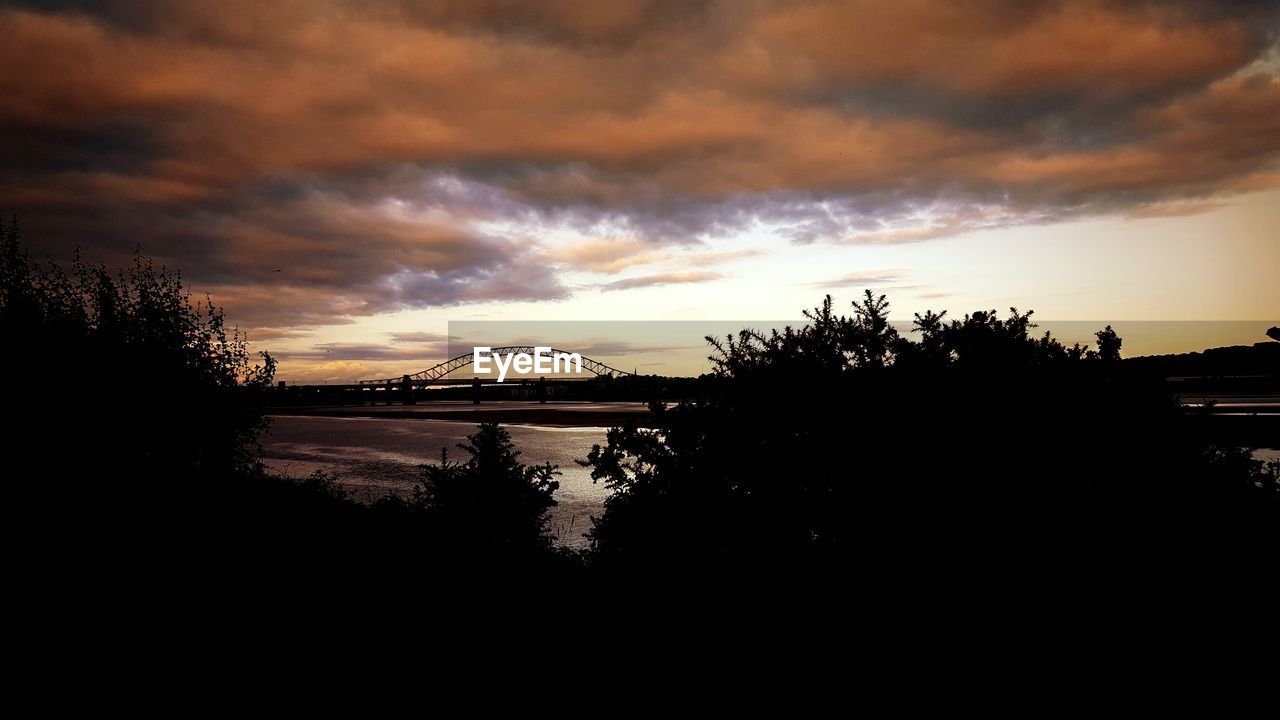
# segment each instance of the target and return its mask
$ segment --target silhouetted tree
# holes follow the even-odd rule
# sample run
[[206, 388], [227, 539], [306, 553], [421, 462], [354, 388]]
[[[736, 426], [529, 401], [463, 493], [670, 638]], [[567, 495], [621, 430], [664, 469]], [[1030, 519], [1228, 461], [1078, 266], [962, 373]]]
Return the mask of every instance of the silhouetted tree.
[[476, 433], [457, 446], [469, 455], [465, 462], [450, 462], [446, 448], [442, 449], [440, 464], [424, 466], [425, 479], [415, 490], [414, 502], [423, 509], [435, 528], [453, 543], [478, 551], [498, 550], [515, 553], [525, 553], [550, 550], [552, 539], [547, 531], [547, 511], [556, 504], [553, 496], [560, 483], [554, 477], [560, 474], [555, 465], [547, 464], [526, 466], [521, 462], [507, 431], [495, 423], [481, 423]]
[[1258, 504], [1258, 464], [1242, 449], [1232, 454], [1208, 441], [1170, 398], [1160, 379], [1128, 373], [1118, 361], [1121, 340], [1109, 327], [1098, 333], [1099, 352], [1033, 333], [1032, 313], [979, 311], [948, 322], [944, 313], [917, 314], [911, 338], [899, 336], [887, 322], [888, 302], [867, 292], [848, 318], [835, 312], [830, 297], [806, 315], [808, 325], [766, 333], [750, 330], [711, 343], [716, 371], [703, 397], [671, 407], [654, 406], [656, 430], [616, 427], [585, 461], [612, 492], [591, 533], [594, 560], [603, 569], [663, 572], [819, 567], [828, 571], [890, 560], [900, 567], [946, 566], [964, 556], [979, 566], [1006, 571], [1020, 563], [1059, 568], [1086, 561], [1110, 568], [1141, 537], [1159, 536], [1167, 543], [1205, 539], [1212, 522], [1189, 531], [1180, 524], [1187, 513], [1239, 521], [1275, 511], [1275, 503]]
[[899, 339], [899, 335], [888, 319], [889, 306], [885, 295], [875, 296], [867, 289], [862, 300], [853, 304], [854, 317], [847, 323], [847, 335], [842, 341], [852, 355], [852, 363], [856, 368], [884, 368], [893, 361], [893, 351]]
[[227, 328], [224, 313], [207, 298], [200, 304], [193, 302], [178, 273], [157, 267], [137, 253], [131, 266], [113, 275], [102, 267], [85, 264], [77, 255], [69, 272], [55, 264], [37, 265], [21, 245], [17, 220], [0, 225], [0, 334], [23, 343], [27, 352], [9, 352], [0, 361], [0, 370], [8, 378], [41, 377], [42, 383], [20, 385], [18, 397], [26, 397], [37, 421], [26, 427], [36, 447], [73, 438], [78, 452], [63, 461], [91, 461], [96, 468], [125, 468], [134, 473], [156, 468], [171, 473], [182, 469], [214, 473], [251, 471], [255, 465], [254, 442], [266, 423], [253, 394], [270, 385], [276, 362], [265, 352], [256, 364], [241, 333]]
[[1115, 332], [1109, 324], [1104, 330], [1095, 333], [1098, 343], [1098, 355], [1101, 360], [1106, 361], [1119, 361], [1121, 354], [1122, 340]]
[[[147, 628], [160, 628], [165, 659], [181, 653], [184, 670], [194, 660], [239, 667], [256, 659], [247, 645], [276, 637], [292, 659], [318, 646], [332, 653], [358, 629], [376, 628], [386, 603], [405, 602], [431, 618], [430, 650], [452, 658], [448, 642], [475, 649], [478, 635], [503, 636], [545, 626], [509, 609], [529, 606], [533, 598], [479, 591], [483, 582], [562, 585], [579, 567], [575, 554], [554, 550], [546, 533], [546, 509], [554, 504], [554, 466], [522, 466], [505, 430], [485, 425], [464, 446], [471, 458], [430, 468], [418, 499], [363, 505], [353, 501], [331, 475], [315, 474], [299, 482], [273, 477], [258, 462], [255, 444], [267, 421], [262, 408], [276, 363], [266, 354], [257, 361], [212, 301], [192, 302], [177, 275], [137, 255], [131, 267], [114, 274], [76, 259], [69, 269], [33, 262], [22, 247], [16, 223], [0, 222], [0, 331], [8, 342], [0, 362], [12, 416], [3, 436], [6, 486], [5, 523], [11, 541], [6, 570], [19, 598], [53, 617], [37, 624], [44, 645], [59, 627], [70, 638], [96, 637], [102, 628], [75, 624], [84, 616], [128, 631], [127, 646], [149, 652]], [[509, 612], [485, 615], [478, 600], [505, 603]], [[188, 642], [185, 634], [196, 629], [224, 644]]]

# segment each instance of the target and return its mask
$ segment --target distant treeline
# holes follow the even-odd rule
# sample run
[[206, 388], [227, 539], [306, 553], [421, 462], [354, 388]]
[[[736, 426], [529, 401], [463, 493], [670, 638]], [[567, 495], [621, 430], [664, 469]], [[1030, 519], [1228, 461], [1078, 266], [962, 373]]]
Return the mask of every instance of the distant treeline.
[[1236, 376], [1256, 376], [1280, 381], [1280, 342], [1264, 342], [1252, 345], [1232, 346], [1206, 349], [1202, 352], [1148, 356], [1127, 359], [1126, 363], [1152, 373], [1160, 373], [1167, 377], [1204, 378], [1220, 378]]

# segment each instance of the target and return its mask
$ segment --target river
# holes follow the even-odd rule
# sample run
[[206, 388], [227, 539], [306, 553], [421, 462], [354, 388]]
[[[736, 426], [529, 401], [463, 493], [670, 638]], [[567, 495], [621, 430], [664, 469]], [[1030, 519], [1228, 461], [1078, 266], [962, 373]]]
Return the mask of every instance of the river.
[[[466, 460], [467, 454], [454, 446], [476, 431], [476, 423], [451, 420], [349, 417], [272, 416], [271, 428], [263, 439], [264, 460], [270, 470], [301, 479], [318, 469], [333, 474], [359, 500], [371, 500], [390, 494], [407, 495], [422, 476], [421, 464], [439, 462], [441, 447], [449, 447], [451, 460]], [[562, 427], [504, 424], [525, 464], [553, 463], [561, 467], [560, 486], [555, 495], [558, 504], [549, 512], [551, 532], [561, 544], [576, 548], [585, 547], [591, 516], [600, 515], [607, 488], [591, 481], [589, 469], [578, 466], [575, 459], [585, 459], [593, 444], [605, 442], [606, 427]]]
[[[319, 469], [337, 475], [340, 483], [360, 500], [373, 500], [389, 494], [407, 495], [422, 476], [421, 464], [439, 462], [441, 447], [449, 447], [451, 459], [464, 460], [467, 454], [454, 446], [476, 430], [476, 422], [416, 418], [272, 416], [271, 428], [263, 440], [264, 458], [270, 470], [294, 477], [304, 477]], [[550, 528], [559, 543], [574, 548], [584, 548], [591, 517], [600, 515], [608, 490], [601, 484], [592, 482], [588, 468], [581, 468], [574, 460], [584, 459], [594, 443], [604, 444], [607, 428], [602, 426], [566, 427], [503, 423], [526, 465], [550, 462], [561, 467], [560, 486], [555, 495], [558, 504], [550, 512]], [[1280, 460], [1280, 449], [1260, 449], [1256, 455], [1263, 460]]]

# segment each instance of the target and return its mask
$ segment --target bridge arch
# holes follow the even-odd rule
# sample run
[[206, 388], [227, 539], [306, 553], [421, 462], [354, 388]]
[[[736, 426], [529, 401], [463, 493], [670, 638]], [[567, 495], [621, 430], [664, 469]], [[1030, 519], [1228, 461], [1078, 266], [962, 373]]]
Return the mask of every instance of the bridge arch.
[[[404, 382], [406, 378], [414, 386], [427, 386], [454, 371], [473, 363], [473, 352], [468, 352], [416, 373], [396, 378], [362, 380], [358, 381], [358, 385], [372, 385], [381, 386]], [[582, 368], [598, 377], [605, 375], [618, 376], [633, 375], [631, 373], [615, 369], [605, 364], [577, 353], [550, 348], [550, 354], [576, 354], [582, 357]], [[535, 354], [536, 346], [502, 346], [489, 349], [491, 354]]]

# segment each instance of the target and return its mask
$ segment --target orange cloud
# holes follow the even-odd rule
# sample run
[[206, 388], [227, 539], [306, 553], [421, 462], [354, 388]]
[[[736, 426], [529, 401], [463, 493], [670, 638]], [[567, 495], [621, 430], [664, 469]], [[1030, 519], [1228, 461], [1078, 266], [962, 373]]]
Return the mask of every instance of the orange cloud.
[[[565, 297], [559, 274], [569, 269], [608, 273], [669, 262], [716, 268], [741, 256], [698, 254], [698, 240], [765, 224], [800, 242], [905, 242], [1074, 214], [1188, 205], [1280, 182], [1280, 81], [1263, 58], [1276, 41], [1277, 11], [1265, 4], [1219, 8], [1215, 3], [969, 2], [910, 0], [899, 2], [516, 2], [366, 3], [359, 0], [85, 5], [60, 12], [0, 8], [0, 192], [54, 254], [78, 243], [107, 260], [142, 244], [263, 327], [282, 328], [395, 309], [484, 301]], [[713, 279], [707, 272], [659, 272], [606, 285], [614, 289]], [[527, 239], [565, 227], [590, 240], [555, 250], [530, 250]]]
[[905, 83], [934, 86], [937, 90], [1000, 96], [1021, 92], [1046, 93], [1081, 92], [1086, 95], [1124, 97], [1135, 93], [1203, 83], [1239, 67], [1257, 55], [1267, 37], [1247, 16], [1204, 18], [1174, 4], [1125, 4], [1083, 1], [1054, 3], [997, 2], [977, 3], [936, 0], [906, 0], [887, 5], [873, 1], [833, 1], [779, 4], [762, 14], [750, 39], [756, 48], [757, 73], [778, 82], [832, 85]]

